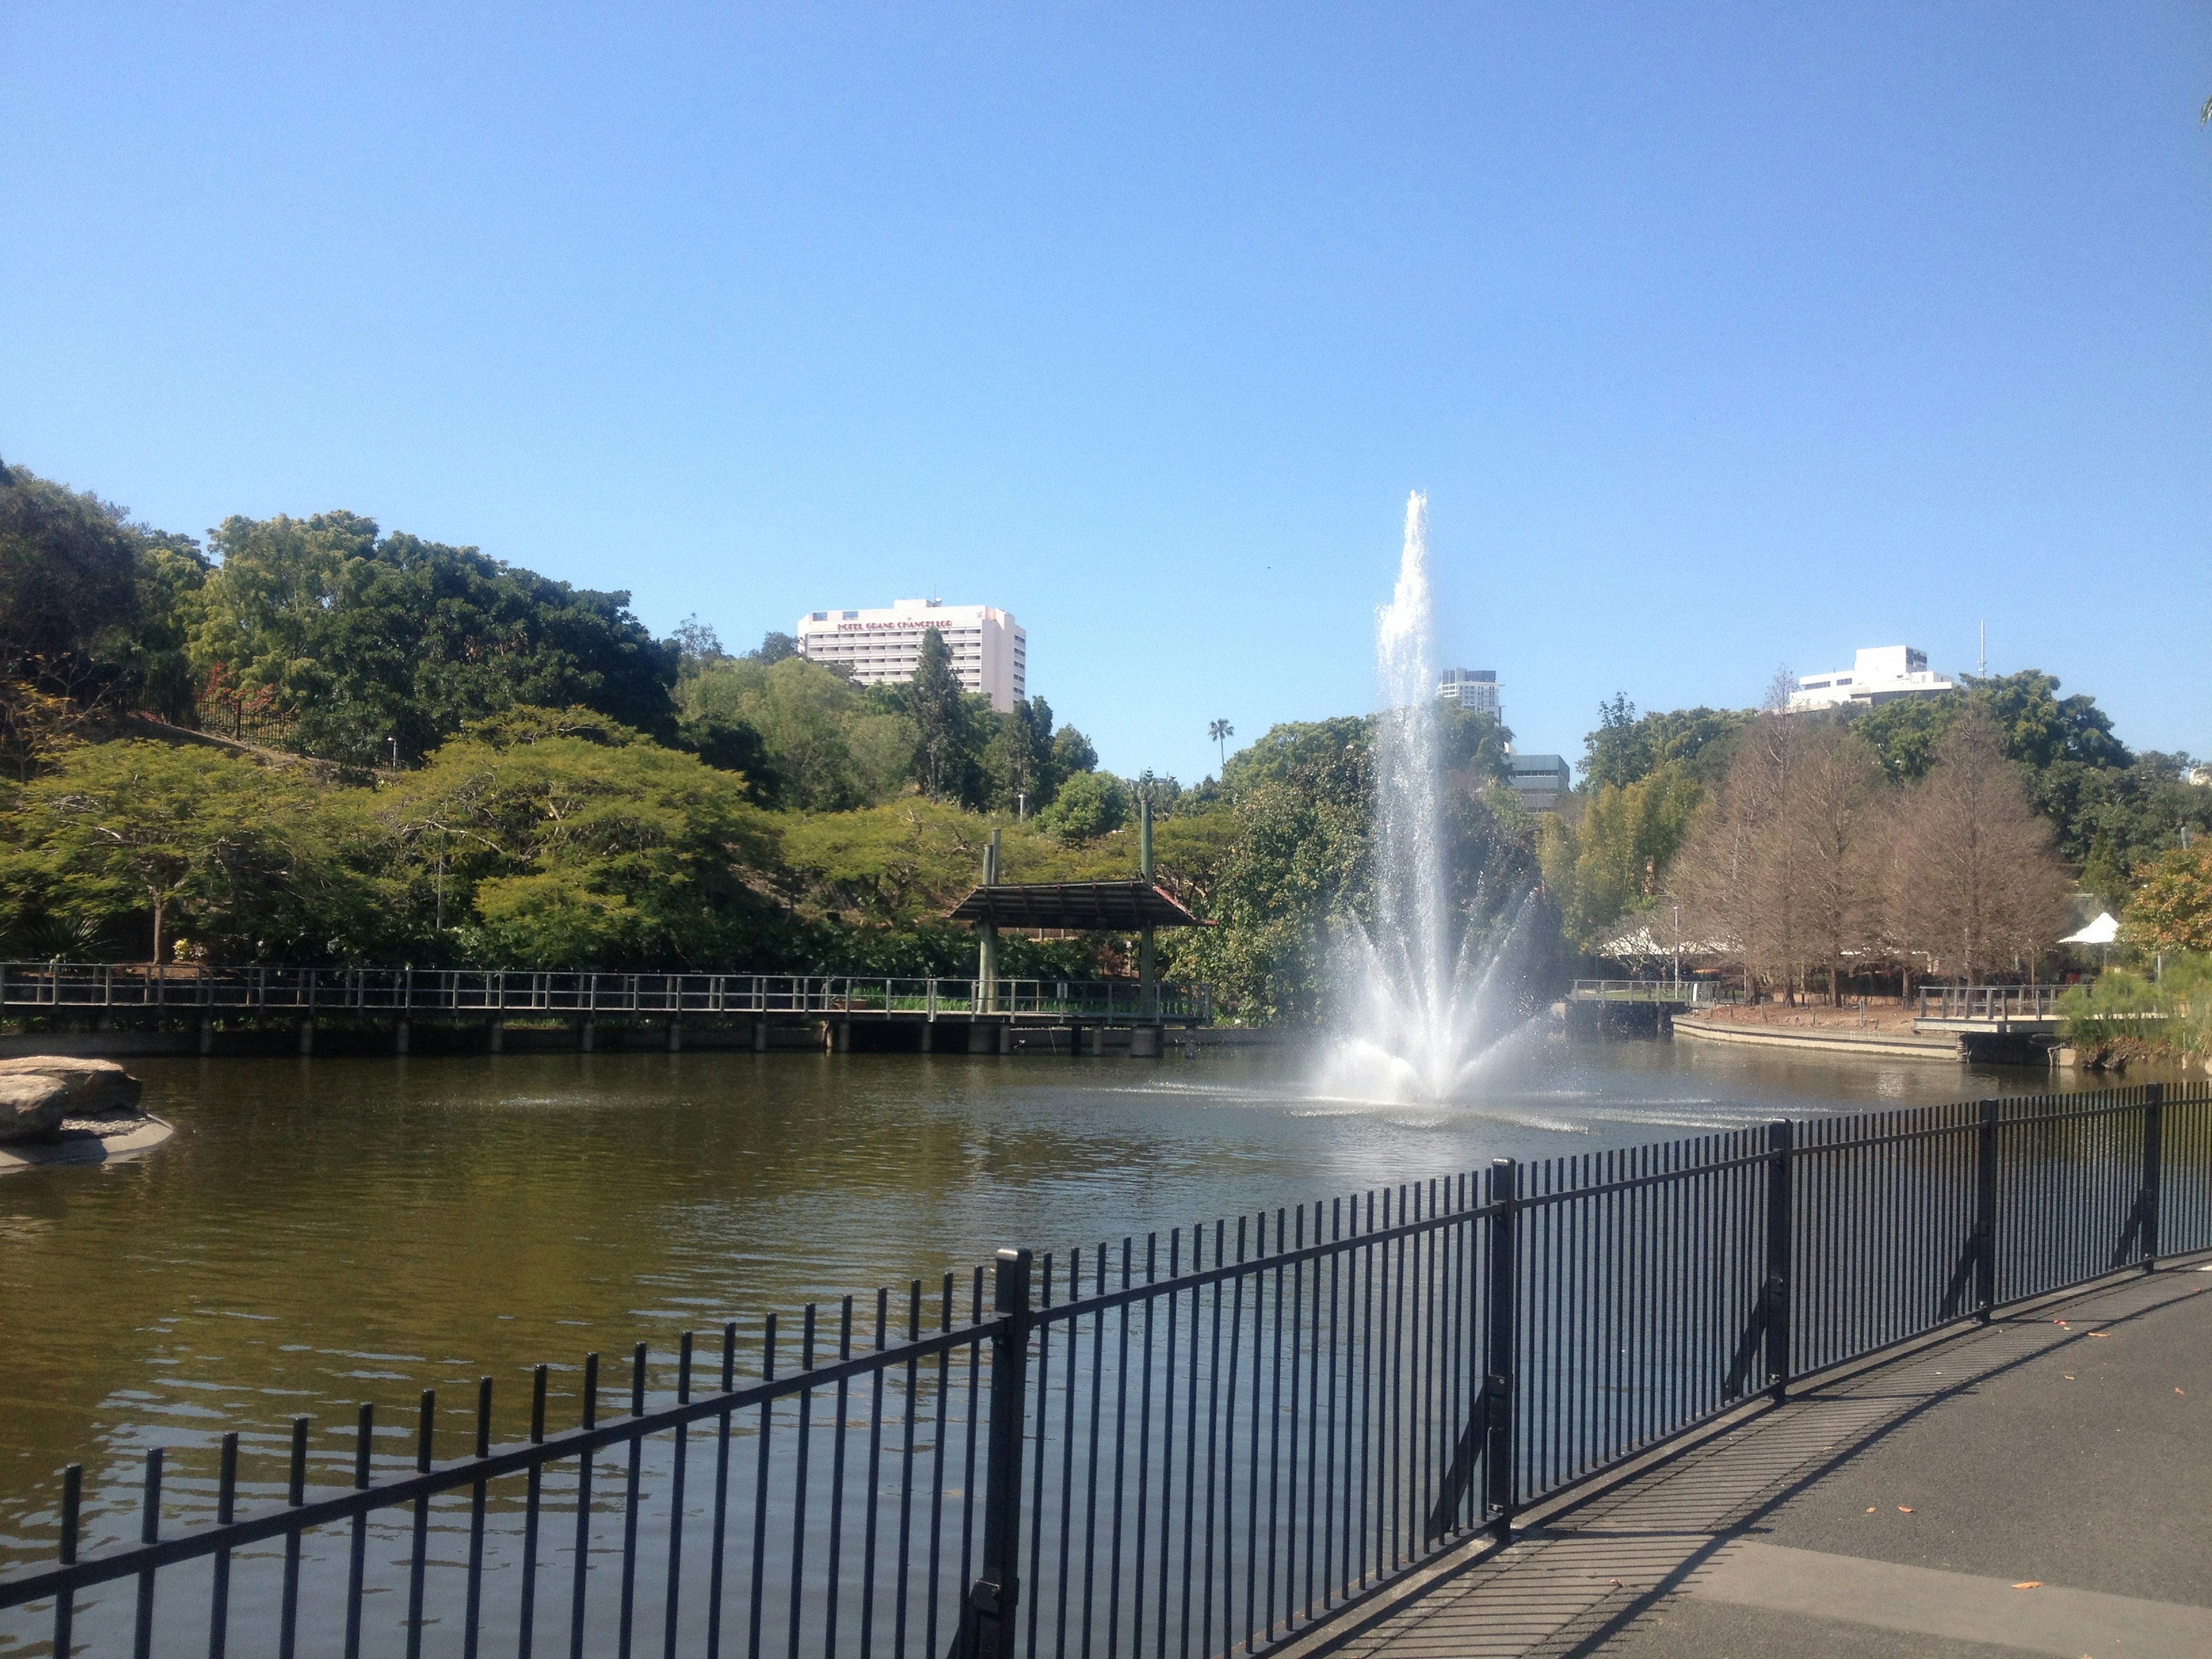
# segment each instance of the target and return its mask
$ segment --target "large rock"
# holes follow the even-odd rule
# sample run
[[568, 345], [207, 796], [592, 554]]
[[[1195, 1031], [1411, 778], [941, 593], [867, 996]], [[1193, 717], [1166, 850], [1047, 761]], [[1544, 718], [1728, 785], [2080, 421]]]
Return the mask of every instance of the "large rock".
[[0, 1143], [43, 1138], [58, 1130], [70, 1109], [70, 1088], [66, 1079], [41, 1074], [0, 1075]]
[[31, 1056], [0, 1061], [0, 1085], [14, 1079], [47, 1079], [63, 1087], [66, 1117], [89, 1117], [137, 1112], [142, 1084], [114, 1060], [59, 1056]]

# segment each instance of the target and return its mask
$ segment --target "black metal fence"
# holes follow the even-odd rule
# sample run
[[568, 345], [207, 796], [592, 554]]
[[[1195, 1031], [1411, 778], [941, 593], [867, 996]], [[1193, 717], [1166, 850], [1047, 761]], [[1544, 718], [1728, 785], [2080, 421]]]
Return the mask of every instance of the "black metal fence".
[[579, 1425], [548, 1429], [549, 1367], [536, 1370], [526, 1439], [495, 1447], [491, 1378], [461, 1422], [425, 1393], [414, 1421], [381, 1430], [369, 1406], [333, 1445], [300, 1418], [284, 1437], [227, 1436], [212, 1472], [146, 1462], [135, 1540], [85, 1551], [80, 1469], [67, 1470], [55, 1516], [58, 1560], [0, 1580], [0, 1649], [19, 1652], [735, 1655], [1194, 1659], [1266, 1649], [1484, 1528], [1508, 1531], [1520, 1508], [1796, 1379], [2019, 1300], [2212, 1248], [2212, 1091], [2148, 1086], [1820, 1120], [1486, 1170], [1046, 1256], [1002, 1251], [991, 1270], [724, 1332], [703, 1364], [690, 1339], [656, 1370], [642, 1346], [630, 1356], [610, 1419], [597, 1355], [584, 1361]]

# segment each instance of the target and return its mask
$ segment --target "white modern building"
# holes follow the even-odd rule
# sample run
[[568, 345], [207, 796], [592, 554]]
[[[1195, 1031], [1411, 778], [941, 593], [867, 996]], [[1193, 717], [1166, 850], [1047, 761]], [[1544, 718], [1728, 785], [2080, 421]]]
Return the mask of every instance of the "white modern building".
[[1942, 695], [1956, 690], [1954, 683], [1929, 671], [1925, 653], [1907, 646], [1858, 648], [1852, 668], [1799, 677], [1797, 690], [1790, 696], [1789, 706], [1793, 712], [1854, 705], [1866, 707], [1909, 697]]
[[1502, 720], [1499, 688], [1496, 671], [1449, 668], [1441, 672], [1437, 694], [1441, 700], [1455, 703], [1464, 709]]
[[947, 605], [939, 599], [898, 599], [889, 608], [813, 611], [799, 618], [795, 633], [800, 655], [847, 672], [856, 684], [904, 684], [913, 678], [925, 633], [935, 629], [951, 652], [952, 667], [964, 690], [989, 696], [994, 709], [1006, 713], [1026, 695], [1025, 633], [1008, 611], [985, 605]]

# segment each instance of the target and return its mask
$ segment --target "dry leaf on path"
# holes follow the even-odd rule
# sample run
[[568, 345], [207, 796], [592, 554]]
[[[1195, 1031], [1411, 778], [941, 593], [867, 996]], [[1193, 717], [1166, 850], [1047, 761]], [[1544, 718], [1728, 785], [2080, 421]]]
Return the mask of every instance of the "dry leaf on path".
[[2030, 1589], [2042, 1587], [2043, 1581], [2029, 1580], [2014, 1583], [2011, 1587], [2016, 1589]]
[[1906, 1514], [1910, 1514], [1914, 1512], [1911, 1507], [1899, 1505], [1898, 1508], [1899, 1513]]

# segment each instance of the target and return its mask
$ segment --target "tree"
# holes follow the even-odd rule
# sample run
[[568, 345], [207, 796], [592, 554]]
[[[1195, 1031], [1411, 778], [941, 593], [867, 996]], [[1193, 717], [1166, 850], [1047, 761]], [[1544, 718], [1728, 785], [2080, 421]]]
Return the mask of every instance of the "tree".
[[385, 926], [374, 884], [346, 855], [360, 836], [345, 804], [303, 778], [214, 747], [121, 741], [83, 746], [27, 787], [11, 821], [15, 849], [7, 860], [9, 884], [64, 921], [100, 924], [139, 919], [146, 923], [151, 960], [159, 961], [179, 931], [232, 956], [306, 949], [317, 957], [353, 954], [374, 942]]
[[1225, 774], [1226, 767], [1226, 754], [1225, 746], [1227, 739], [1235, 735], [1234, 727], [1227, 719], [1215, 719], [1209, 723], [1207, 737], [1219, 745], [1221, 770]]
[[1072, 777], [1096, 770], [1098, 759], [1095, 748], [1085, 734], [1073, 726], [1063, 726], [1054, 734], [1051, 750], [1050, 782], [1054, 790]]
[[799, 654], [798, 641], [793, 635], [771, 630], [764, 634], [762, 644], [748, 655], [755, 660], [769, 665]]
[[194, 542], [130, 522], [125, 510], [89, 494], [74, 492], [18, 467], [0, 465], [0, 763], [21, 781], [66, 744], [90, 735], [116, 714], [148, 706], [171, 720], [190, 717], [192, 676], [183, 650], [185, 625], [209, 567]]
[[438, 872], [448, 914], [461, 918], [459, 948], [470, 958], [506, 966], [556, 968], [742, 960], [774, 923], [774, 910], [747, 880], [747, 872], [775, 864], [775, 836], [768, 819], [745, 800], [739, 781], [617, 726], [577, 730], [556, 710], [520, 710], [449, 741], [379, 799], [377, 811], [406, 861], [417, 917], [428, 906], [432, 859], [444, 848]]
[[988, 717], [992, 731], [981, 760], [988, 786], [986, 805], [1024, 815], [1049, 804], [1054, 783], [1053, 762], [1054, 717], [1049, 705], [1042, 696], [1017, 701], [1009, 712]]
[[1051, 804], [1034, 819], [1039, 828], [1070, 842], [1090, 841], [1119, 828], [1131, 817], [1131, 795], [1119, 780], [1109, 775], [1094, 771], [1079, 774], [1059, 787]]
[[660, 738], [674, 736], [678, 646], [656, 642], [629, 612], [628, 593], [580, 591], [464, 547], [448, 547], [402, 533], [382, 535], [374, 520], [336, 511], [307, 519], [226, 520], [213, 537], [223, 564], [207, 581], [193, 637], [192, 659], [202, 676], [219, 664], [265, 707], [266, 737], [288, 747], [361, 766], [374, 764], [389, 738], [398, 738], [402, 757], [419, 757], [472, 720], [513, 704], [583, 705]]
[[1935, 768], [1911, 793], [1892, 849], [1889, 933], [1905, 949], [1926, 948], [1940, 963], [1977, 984], [1989, 973], [2047, 948], [2063, 930], [2070, 911], [2070, 882], [2051, 851], [2051, 828], [2031, 809], [2019, 769], [2004, 756], [2002, 731], [1989, 720], [1972, 716], [1960, 720], [1938, 744]]
[[1635, 706], [1623, 693], [1599, 705], [1600, 727], [1586, 736], [1581, 782], [1588, 789], [1632, 785], [1671, 761], [1683, 763], [1700, 782], [1711, 783], [1724, 767], [1729, 744], [1751, 718], [1748, 714], [1699, 708], [1638, 715]]
[[967, 697], [952, 668], [951, 653], [939, 629], [926, 629], [918, 651], [915, 671], [904, 690], [903, 706], [916, 732], [915, 769], [926, 793], [934, 799], [962, 799], [969, 794], [968, 769], [975, 741]]
[[1599, 951], [1627, 915], [1654, 906], [1705, 793], [1681, 761], [1668, 761], [1655, 771], [1627, 785], [1601, 785], [1585, 806], [1579, 823], [1571, 826], [1556, 817], [1548, 817], [1546, 874], [1569, 935], [1585, 951]]
[[[708, 664], [678, 680], [681, 739], [706, 760], [746, 773], [756, 798], [765, 805], [808, 811], [847, 811], [878, 801], [901, 791], [910, 775], [916, 747], [914, 727], [889, 689], [865, 690], [823, 665], [793, 655], [768, 664], [750, 655]], [[759, 763], [745, 764], [756, 742], [746, 732], [757, 734]]]
[[1863, 951], [1879, 936], [1881, 859], [1887, 848], [1888, 799], [1873, 751], [1862, 738], [1841, 723], [1825, 721], [1810, 728], [1783, 813], [1784, 831], [1796, 843], [1794, 866], [1799, 879], [1798, 913], [1807, 953], [1825, 962], [1830, 1006], [1840, 1003], [1845, 957]]
[[1796, 717], [1771, 710], [1755, 718], [1741, 735], [1726, 773], [1681, 852], [1669, 884], [1670, 902], [1680, 903], [1687, 932], [1717, 946], [1738, 963], [1747, 992], [1778, 981], [1793, 994], [1804, 947], [1800, 864], [1803, 850], [1790, 831], [1790, 809], [1807, 729]]
[[714, 629], [703, 622], [694, 613], [679, 624], [672, 636], [672, 642], [678, 647], [679, 675], [721, 659], [727, 655]]
[[2191, 847], [2171, 848], [2152, 864], [2124, 913], [2123, 935], [2128, 943], [2147, 951], [2212, 952], [2212, 842], [2200, 842]]

